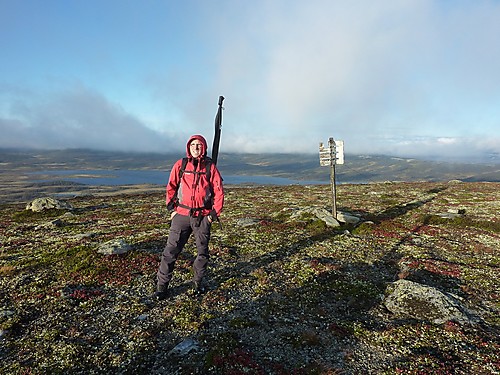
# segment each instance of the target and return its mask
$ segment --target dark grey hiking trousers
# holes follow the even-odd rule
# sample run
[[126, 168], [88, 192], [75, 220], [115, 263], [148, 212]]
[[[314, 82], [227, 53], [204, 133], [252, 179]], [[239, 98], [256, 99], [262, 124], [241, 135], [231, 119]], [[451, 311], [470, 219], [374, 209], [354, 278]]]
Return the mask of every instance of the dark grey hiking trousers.
[[188, 240], [190, 236], [193, 232], [197, 249], [197, 256], [193, 264], [194, 281], [200, 282], [205, 275], [209, 256], [208, 243], [209, 245], [211, 224], [206, 217], [199, 218], [177, 214], [173, 217], [166, 246], [163, 252], [157, 276], [158, 287], [166, 286], [171, 281], [176, 261]]

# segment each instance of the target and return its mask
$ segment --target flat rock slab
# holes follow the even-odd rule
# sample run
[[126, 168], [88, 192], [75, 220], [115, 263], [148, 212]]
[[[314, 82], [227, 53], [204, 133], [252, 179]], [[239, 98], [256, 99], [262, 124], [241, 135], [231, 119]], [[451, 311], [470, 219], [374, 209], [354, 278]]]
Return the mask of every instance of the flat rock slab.
[[260, 221], [259, 219], [249, 218], [241, 218], [236, 221], [237, 226], [242, 227], [247, 227], [255, 225], [257, 225]]
[[383, 302], [386, 308], [398, 317], [430, 321], [437, 324], [442, 324], [448, 321], [455, 321], [461, 323], [472, 323], [466, 312], [466, 309], [454, 298], [441, 292], [435, 288], [408, 280], [402, 279], [391, 284], [388, 288], [388, 293]]

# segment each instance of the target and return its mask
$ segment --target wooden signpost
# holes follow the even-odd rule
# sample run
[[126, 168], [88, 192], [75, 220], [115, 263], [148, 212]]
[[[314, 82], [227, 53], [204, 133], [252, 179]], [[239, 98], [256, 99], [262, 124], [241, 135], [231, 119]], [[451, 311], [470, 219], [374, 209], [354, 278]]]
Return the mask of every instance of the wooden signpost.
[[336, 195], [335, 167], [336, 164], [344, 164], [344, 141], [336, 141], [332, 138], [329, 138], [328, 147], [325, 147], [322, 142], [319, 145], [319, 150], [320, 166], [330, 166], [331, 170], [330, 176], [330, 180], [332, 192], [332, 214], [334, 218], [337, 218]]

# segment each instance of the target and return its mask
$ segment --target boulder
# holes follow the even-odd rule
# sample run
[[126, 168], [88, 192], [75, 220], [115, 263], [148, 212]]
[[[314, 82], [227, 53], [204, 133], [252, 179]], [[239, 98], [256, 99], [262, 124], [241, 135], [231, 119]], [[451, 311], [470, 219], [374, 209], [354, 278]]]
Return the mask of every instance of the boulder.
[[98, 253], [106, 255], [121, 254], [127, 253], [127, 252], [131, 250], [131, 245], [128, 244], [125, 240], [121, 239], [115, 239], [117, 240], [112, 240], [104, 243], [99, 247], [98, 252]]
[[72, 210], [73, 209], [72, 205], [67, 202], [59, 200], [49, 197], [44, 197], [42, 198], [37, 198], [26, 205], [26, 210], [30, 210], [36, 212], [40, 212], [45, 210], [54, 209]]
[[436, 324], [441, 324], [451, 320], [462, 324], [467, 323], [472, 323], [466, 311], [465, 307], [460, 304], [458, 300], [442, 292], [435, 288], [408, 280], [402, 279], [393, 283], [389, 286], [383, 303], [388, 310], [393, 313], [396, 317], [430, 321]]

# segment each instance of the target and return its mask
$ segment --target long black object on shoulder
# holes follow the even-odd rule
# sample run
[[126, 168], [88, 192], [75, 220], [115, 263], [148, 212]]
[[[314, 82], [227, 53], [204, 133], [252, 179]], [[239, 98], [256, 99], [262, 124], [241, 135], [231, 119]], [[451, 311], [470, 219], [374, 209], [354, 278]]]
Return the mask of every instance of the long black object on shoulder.
[[217, 162], [219, 150], [220, 140], [222, 125], [222, 112], [223, 108], [222, 105], [224, 99], [226, 99], [222, 96], [219, 96], [218, 107], [217, 113], [215, 119], [215, 131], [212, 149], [212, 157], [211, 157], [214, 164], [218, 163]]

